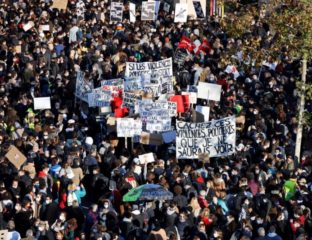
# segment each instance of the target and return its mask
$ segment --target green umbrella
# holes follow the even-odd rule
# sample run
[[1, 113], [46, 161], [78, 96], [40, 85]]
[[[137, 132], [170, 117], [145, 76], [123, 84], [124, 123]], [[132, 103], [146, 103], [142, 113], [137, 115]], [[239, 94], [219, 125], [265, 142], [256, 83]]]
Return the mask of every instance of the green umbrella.
[[123, 197], [123, 201], [126, 202], [144, 201], [155, 200], [169, 200], [173, 198], [173, 194], [169, 191], [164, 188], [160, 185], [156, 184], [144, 184], [132, 189], [126, 194]]

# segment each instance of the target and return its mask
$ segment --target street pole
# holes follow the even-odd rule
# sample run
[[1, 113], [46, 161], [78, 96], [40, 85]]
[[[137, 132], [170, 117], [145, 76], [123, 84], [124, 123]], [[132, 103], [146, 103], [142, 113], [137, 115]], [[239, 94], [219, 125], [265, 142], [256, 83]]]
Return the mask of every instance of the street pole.
[[302, 63], [303, 63], [302, 68], [302, 74], [300, 95], [299, 112], [298, 126], [296, 138], [295, 157], [300, 165], [301, 156], [300, 158], [301, 150], [302, 137], [303, 127], [303, 116], [305, 105], [305, 89], [307, 70], [307, 57], [305, 54]]

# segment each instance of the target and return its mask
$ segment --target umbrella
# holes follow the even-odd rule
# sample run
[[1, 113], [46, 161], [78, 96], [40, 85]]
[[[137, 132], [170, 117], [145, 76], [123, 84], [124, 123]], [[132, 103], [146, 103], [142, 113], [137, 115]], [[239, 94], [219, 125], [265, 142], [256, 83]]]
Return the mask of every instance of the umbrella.
[[173, 194], [172, 193], [161, 186], [157, 184], [144, 184], [132, 189], [126, 194], [123, 197], [123, 201], [126, 202], [131, 202], [149, 200], [169, 200], [173, 198]]

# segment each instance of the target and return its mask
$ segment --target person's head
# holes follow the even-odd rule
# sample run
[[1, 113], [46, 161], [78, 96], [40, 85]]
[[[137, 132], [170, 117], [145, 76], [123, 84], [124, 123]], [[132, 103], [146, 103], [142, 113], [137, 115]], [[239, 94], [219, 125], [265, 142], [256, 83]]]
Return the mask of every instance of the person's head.
[[262, 227], [261, 226], [258, 230], [258, 233], [259, 237], [264, 237], [265, 235], [265, 229]]
[[63, 223], [66, 219], [67, 213], [64, 211], [62, 211], [59, 216], [59, 221], [60, 219]]
[[269, 229], [269, 233], [275, 233], [276, 231], [276, 229], [274, 225], [271, 225]]
[[47, 205], [52, 203], [53, 199], [51, 195], [47, 195], [45, 201], [45, 202]]

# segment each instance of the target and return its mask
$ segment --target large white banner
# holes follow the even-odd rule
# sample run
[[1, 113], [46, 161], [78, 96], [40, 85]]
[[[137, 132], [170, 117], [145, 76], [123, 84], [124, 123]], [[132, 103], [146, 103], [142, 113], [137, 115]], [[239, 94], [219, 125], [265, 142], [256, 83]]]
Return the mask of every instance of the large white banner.
[[136, 135], [141, 135], [142, 131], [142, 123], [140, 119], [134, 120], [136, 119], [130, 118], [118, 118], [117, 121], [117, 136], [120, 137], [132, 137]]
[[199, 154], [203, 153], [207, 153], [211, 157], [216, 157], [227, 156], [235, 153], [236, 133], [236, 125], [235, 116], [229, 117], [204, 123], [193, 123], [177, 121], [176, 126], [177, 130], [176, 143], [176, 154], [178, 159], [190, 159], [197, 158]]
[[160, 77], [169, 77], [173, 75], [172, 64], [172, 58], [169, 58], [155, 62], [142, 62], [138, 63], [132, 62], [127, 62], [126, 64], [126, 68], [125, 77], [131, 78], [143, 76], [148, 77], [150, 76], [151, 81], [154, 79], [159, 80]]

